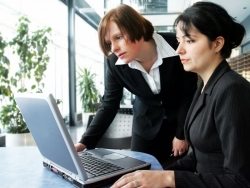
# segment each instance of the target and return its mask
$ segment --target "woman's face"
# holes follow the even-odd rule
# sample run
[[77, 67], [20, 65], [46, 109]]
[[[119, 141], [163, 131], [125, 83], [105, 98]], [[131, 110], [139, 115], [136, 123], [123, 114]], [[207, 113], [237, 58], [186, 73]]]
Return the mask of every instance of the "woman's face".
[[176, 29], [176, 36], [179, 43], [178, 47], [176, 51], [179, 54], [180, 58], [185, 70], [188, 71], [194, 72], [200, 74], [202, 74], [209, 70], [215, 58], [216, 50], [214, 42], [210, 42], [206, 36], [201, 33], [193, 26], [191, 28], [188, 33], [190, 34], [190, 36], [186, 36], [184, 32], [180, 29], [181, 27], [182, 22], [179, 22]]
[[137, 58], [137, 57], [140, 52], [141, 47], [142, 43], [142, 40], [138, 41], [135, 41], [135, 43], [132, 43], [129, 39], [129, 37], [125, 34], [127, 33], [122, 33], [115, 22], [111, 21], [109, 22], [108, 31], [105, 37], [105, 39], [106, 43], [110, 45], [110, 48], [113, 53], [120, 59], [125, 63], [128, 63]]

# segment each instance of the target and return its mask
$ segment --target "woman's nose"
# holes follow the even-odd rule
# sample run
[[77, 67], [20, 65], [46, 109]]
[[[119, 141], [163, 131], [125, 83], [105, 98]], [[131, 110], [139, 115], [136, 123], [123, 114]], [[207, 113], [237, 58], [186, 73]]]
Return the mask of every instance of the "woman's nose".
[[178, 48], [177, 46], [176, 52], [177, 54], [181, 54], [185, 53], [185, 51], [182, 45], [179, 43]]
[[116, 43], [112, 43], [111, 46], [111, 50], [112, 52], [116, 52], [118, 49], [118, 45]]

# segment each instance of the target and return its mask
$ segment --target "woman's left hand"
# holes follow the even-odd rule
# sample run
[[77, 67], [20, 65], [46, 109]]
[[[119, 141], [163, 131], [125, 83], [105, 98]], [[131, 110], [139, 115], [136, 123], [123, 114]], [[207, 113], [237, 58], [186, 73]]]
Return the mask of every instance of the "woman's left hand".
[[174, 152], [174, 156], [180, 156], [187, 151], [189, 147], [187, 141], [185, 140], [180, 140], [175, 137], [174, 138], [172, 144], [173, 146], [172, 151]]
[[127, 174], [123, 176], [118, 180], [115, 182], [111, 188], [135, 188], [139, 187], [148, 188], [158, 188], [171, 187], [175, 187], [174, 176], [174, 172], [172, 171], [156, 171], [144, 170], [140, 170], [132, 173]]

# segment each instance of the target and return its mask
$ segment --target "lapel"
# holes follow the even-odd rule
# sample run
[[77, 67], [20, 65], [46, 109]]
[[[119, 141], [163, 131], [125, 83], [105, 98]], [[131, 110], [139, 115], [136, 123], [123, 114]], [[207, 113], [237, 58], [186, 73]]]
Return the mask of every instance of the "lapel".
[[[140, 90], [140, 94], [142, 95], [146, 94], [146, 96], [154, 96], [154, 95], [149, 86], [146, 82], [140, 71], [136, 69], [132, 69], [127, 65], [118, 65], [123, 67], [123, 72], [126, 77], [126, 79], [130, 80], [130, 82], [134, 88], [138, 88]], [[173, 66], [169, 66], [169, 64], [173, 64], [169, 62], [174, 60], [175, 57], [170, 57], [168, 58], [163, 58], [163, 62], [159, 67], [160, 76], [161, 84], [161, 91], [163, 91], [163, 89], [168, 89], [164, 86], [168, 85], [171, 80], [169, 76], [173, 74]]]
[[[136, 90], [138, 90], [139, 93], [144, 96], [145, 93], [145, 96], [152, 96], [154, 95], [149, 86], [142, 75], [142, 74], [139, 70], [135, 69], [131, 69], [128, 65], [121, 65], [124, 66], [123, 72], [127, 80], [129, 80], [132, 87]], [[121, 66], [120, 64], [119, 66]]]
[[136, 69], [131, 69], [127, 64], [121, 65], [115, 65], [118, 58], [117, 57], [115, 54], [112, 54], [108, 60], [108, 61], [113, 68], [120, 77], [123, 82], [128, 86], [124, 86], [128, 89], [134, 94], [137, 95], [141, 95], [144, 97], [152, 96], [153, 94], [153, 93], [148, 85], [145, 80], [140, 71]]
[[203, 83], [201, 84], [197, 90], [192, 103], [190, 107], [189, 111], [186, 118], [185, 125], [186, 130], [188, 130], [190, 127], [193, 121], [200, 111], [204, 105], [207, 97], [211, 95], [214, 87], [215, 85], [218, 81], [226, 72], [230, 70], [230, 67], [226, 61], [226, 59], [219, 64], [213, 73], [208, 81], [208, 82], [204, 89], [204, 91], [201, 95], [202, 86], [203, 88]]
[[205, 93], [201, 94], [201, 92], [203, 85], [203, 81], [202, 83], [197, 90], [193, 99], [192, 105], [191, 105], [187, 115], [186, 121], [187, 125], [187, 129], [189, 128], [193, 121], [196, 116], [201, 108], [203, 107], [205, 100]]
[[[130, 82], [130, 86], [132, 86], [138, 93], [138, 94], [145, 97], [149, 97], [154, 96], [154, 94], [145, 80], [140, 71], [136, 69], [132, 69], [127, 65], [119, 65], [123, 70], [123, 72], [125, 76]], [[166, 89], [165, 85], [171, 80], [169, 78], [172, 72], [173, 67], [168, 65], [169, 61], [174, 61], [174, 57], [179, 57], [175, 52], [173, 49], [176, 49], [177, 40], [176, 39], [175, 34], [165, 33], [166, 34], [162, 34], [164, 33], [160, 34], [166, 41], [171, 42], [169, 43], [172, 47], [173, 48], [171, 52], [168, 53], [169, 57], [165, 58], [163, 58], [163, 62], [159, 67], [160, 76], [161, 84], [161, 90]], [[117, 62], [117, 57], [113, 54], [112, 53], [112, 58], [115, 64], [116, 60]], [[162, 45], [161, 41], [160, 44], [156, 44], [158, 45]], [[167, 49], [163, 50], [166, 51], [166, 50]]]

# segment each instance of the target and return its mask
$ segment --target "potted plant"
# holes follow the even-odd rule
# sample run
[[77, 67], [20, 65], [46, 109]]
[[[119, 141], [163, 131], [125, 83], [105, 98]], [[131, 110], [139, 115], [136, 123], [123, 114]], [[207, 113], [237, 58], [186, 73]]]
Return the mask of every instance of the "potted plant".
[[83, 69], [79, 67], [77, 72], [78, 74], [77, 81], [78, 91], [80, 98], [81, 103], [83, 111], [82, 118], [83, 124], [85, 125], [87, 124], [89, 119], [89, 115], [93, 115], [96, 111], [96, 105], [98, 101], [99, 97], [99, 93], [96, 87], [94, 80], [96, 76], [96, 74], [95, 73], [91, 73], [90, 69], [84, 68]]
[[[2, 38], [0, 36], [0, 79], [1, 83], [0, 88], [0, 99], [2, 103], [0, 111], [0, 122], [3, 127], [7, 129], [7, 133], [17, 134], [22, 133], [26, 137], [28, 137], [25, 134], [29, 133], [28, 136], [32, 138], [32, 137], [26, 124], [20, 112], [14, 99], [14, 92], [41, 92], [44, 87], [44, 83], [42, 81], [45, 72], [50, 58], [47, 53], [47, 45], [51, 42], [47, 35], [51, 32], [51, 28], [47, 28], [47, 27], [31, 32], [29, 28], [30, 22], [28, 18], [24, 17], [20, 17], [18, 21], [16, 33], [17, 33], [8, 43]], [[9, 58], [5, 55], [5, 50], [9, 47], [18, 58], [18, 62], [14, 61], [11, 62]], [[6, 146], [8, 146], [8, 134], [6, 134]], [[27, 142], [27, 138], [25, 138], [25, 142]], [[20, 144], [23, 141], [19, 141]]]

